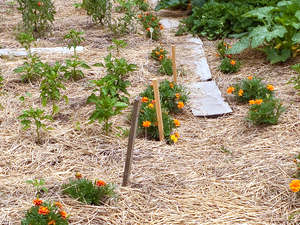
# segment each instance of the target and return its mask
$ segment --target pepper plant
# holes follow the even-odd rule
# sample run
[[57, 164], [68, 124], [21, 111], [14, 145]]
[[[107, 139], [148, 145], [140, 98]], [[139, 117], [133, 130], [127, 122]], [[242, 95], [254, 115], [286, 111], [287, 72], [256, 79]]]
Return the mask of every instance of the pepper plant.
[[81, 5], [81, 9], [82, 8], [86, 10], [88, 15], [92, 17], [92, 19], [95, 23], [99, 23], [102, 25], [107, 24], [111, 24], [111, 16], [112, 4], [111, 0], [83, 0]]

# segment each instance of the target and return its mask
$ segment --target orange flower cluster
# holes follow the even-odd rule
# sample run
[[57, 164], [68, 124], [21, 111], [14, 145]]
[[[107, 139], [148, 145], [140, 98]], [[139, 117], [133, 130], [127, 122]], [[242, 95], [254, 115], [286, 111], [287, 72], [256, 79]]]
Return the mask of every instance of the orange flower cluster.
[[55, 220], [52, 220], [48, 222], [48, 225], [56, 225], [56, 224]]
[[240, 89], [238, 93], [238, 94], [240, 97], [243, 96], [244, 91], [241, 89]]
[[173, 121], [176, 127], [179, 127], [180, 126], [180, 122], [176, 119], [173, 120], [175, 121]]
[[236, 61], [235, 60], [231, 60], [230, 63], [233, 67], [236, 63]]
[[273, 91], [275, 90], [273, 89], [275, 89], [273, 85], [269, 84], [268, 83], [267, 88], [268, 90]]
[[253, 76], [248, 76], [248, 78], [247, 76], [248, 80], [253, 80]]
[[59, 208], [61, 209], [63, 207], [61, 203], [59, 202], [55, 202], [55, 205]]
[[38, 198], [34, 200], [33, 199], [33, 203], [35, 206], [39, 206], [44, 202]]
[[75, 176], [77, 179], [81, 179], [82, 178], [82, 174], [78, 172], [76, 172]]
[[171, 81], [169, 85], [171, 87], [169, 88], [174, 88], [174, 85]]
[[290, 189], [293, 193], [294, 192], [299, 192], [300, 190], [300, 180], [296, 179], [294, 180], [292, 180], [290, 184], [289, 183]]
[[257, 99], [255, 100], [249, 100], [249, 104], [252, 105], [256, 104], [259, 105], [264, 102], [263, 101], [262, 99]]
[[227, 92], [228, 94], [232, 94], [235, 90], [235, 88], [231, 86], [229, 88], [228, 86]]
[[106, 186], [106, 182], [102, 180], [98, 180], [96, 183], [97, 186], [101, 187], [102, 186]]
[[178, 93], [175, 94], [176, 99], [179, 99], [180, 98], [180, 94]]
[[149, 121], [143, 121], [143, 125], [142, 123], [143, 127], [147, 128], [151, 126], [151, 122]]
[[148, 108], [149, 108], [153, 109], [154, 107], [154, 106], [151, 102], [149, 105], [148, 103]]
[[47, 208], [48, 207], [40, 206], [38, 212], [39, 214], [44, 215], [48, 215], [50, 212], [51, 211]]
[[144, 103], [147, 103], [149, 99], [147, 98], [149, 97], [142, 97], [142, 100], [140, 100]]
[[181, 109], [184, 107], [184, 103], [181, 101], [179, 101], [177, 105], [178, 108]]

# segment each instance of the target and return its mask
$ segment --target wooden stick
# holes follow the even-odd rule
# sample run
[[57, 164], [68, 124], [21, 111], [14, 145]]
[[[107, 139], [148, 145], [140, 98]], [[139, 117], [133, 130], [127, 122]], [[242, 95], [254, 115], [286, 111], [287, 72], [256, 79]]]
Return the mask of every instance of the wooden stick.
[[141, 105], [141, 98], [139, 97], [137, 97], [134, 102], [133, 107], [131, 123], [131, 127], [129, 136], [127, 152], [126, 157], [125, 166], [124, 170], [122, 186], [127, 186], [127, 185], [129, 181], [131, 169], [132, 161], [132, 154], [134, 145], [134, 141], [136, 136], [136, 132], [138, 123], [138, 119]]
[[160, 101], [159, 86], [157, 79], [153, 79], [155, 80], [152, 80], [153, 87], [155, 100], [155, 105], [157, 118], [159, 134], [159, 140], [162, 141], [164, 140], [164, 134], [163, 125], [162, 114]]
[[177, 77], [176, 62], [176, 58], [175, 47], [173, 44], [172, 49], [172, 62], [173, 78], [173, 82], [176, 83], [177, 83]]

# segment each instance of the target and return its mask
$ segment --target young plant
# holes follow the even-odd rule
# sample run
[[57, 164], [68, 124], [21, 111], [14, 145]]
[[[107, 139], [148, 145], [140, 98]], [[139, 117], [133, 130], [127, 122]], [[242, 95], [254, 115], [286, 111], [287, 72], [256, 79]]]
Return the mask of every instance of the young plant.
[[141, 23], [146, 32], [147, 37], [157, 41], [161, 36], [161, 30], [163, 30], [163, 26], [160, 24], [159, 19], [156, 15], [155, 15], [151, 13], [148, 12], [138, 15], [139, 20]]
[[126, 42], [123, 40], [118, 40], [113, 38], [112, 41], [113, 45], [109, 46], [109, 50], [111, 50], [115, 49], [117, 53], [118, 58], [120, 55], [120, 50], [121, 48], [125, 48], [127, 46], [127, 42]]
[[48, 129], [45, 124], [42, 123], [43, 120], [50, 120], [52, 119], [51, 116], [43, 114], [45, 113], [45, 111], [38, 108], [34, 109], [32, 107], [28, 110], [25, 110], [18, 118], [20, 121], [21, 119], [21, 124], [23, 125], [23, 129], [26, 130], [30, 128], [32, 123], [36, 124], [35, 125], [35, 130], [37, 138], [35, 142], [40, 143], [41, 139], [40, 134], [40, 130], [42, 127], [45, 131], [46, 130]]
[[19, 6], [18, 9], [22, 14], [22, 17], [25, 31], [32, 34], [36, 37], [44, 35], [47, 30], [49, 30], [54, 20], [54, 16], [56, 12], [55, 9], [53, 2], [50, 0], [17, 0]]
[[17, 37], [17, 39], [22, 46], [23, 47], [24, 47], [27, 52], [26, 61], [24, 62], [22, 66], [17, 67], [13, 72], [17, 73], [21, 75], [21, 80], [24, 82], [30, 82], [35, 81], [41, 78], [42, 74], [42, 70], [43, 64], [40, 59], [36, 54], [32, 54], [31, 51], [31, 46], [33, 41], [35, 40], [31, 34], [27, 33], [19, 33]]
[[57, 62], [56, 63], [53, 67], [47, 64], [44, 65], [43, 70], [43, 79], [40, 85], [40, 89], [41, 91], [40, 95], [43, 107], [44, 105], [45, 107], [50, 100], [52, 103], [52, 116], [59, 112], [59, 108], [56, 103], [61, 100], [61, 97], [65, 99], [66, 103], [68, 103], [68, 99], [66, 95], [62, 96], [61, 95], [60, 91], [61, 89], [65, 90], [65, 87], [60, 77], [61, 64]]
[[102, 180], [97, 180], [94, 182], [88, 179], [76, 176], [75, 180], [70, 178], [69, 183], [65, 184], [62, 186], [63, 192], [63, 194], [69, 195], [71, 197], [77, 200], [86, 204], [93, 205], [102, 205], [107, 200], [116, 198], [115, 185], [111, 184], [112, 183], [107, 183]]
[[240, 62], [237, 60], [231, 59], [227, 57], [224, 57], [219, 67], [220, 71], [224, 73], [233, 73], [238, 71], [240, 67]]
[[81, 7], [86, 10], [88, 15], [92, 17], [92, 19], [95, 23], [99, 23], [102, 25], [107, 24], [111, 24], [111, 14], [112, 4], [111, 0], [83, 0], [82, 3]]
[[245, 103], [249, 102], [249, 100], [258, 99], [264, 99], [268, 96], [273, 96], [274, 89], [275, 89], [273, 85], [269, 84], [267, 85], [263, 83], [261, 79], [256, 77], [250, 76], [247, 77], [249, 78], [244, 79], [238, 83], [232, 86], [228, 87], [227, 92], [228, 94], [232, 94], [235, 95], [236, 100], [240, 102]]
[[69, 224], [68, 220], [69, 216], [67, 215], [66, 211], [63, 210], [62, 205], [60, 202], [45, 202], [38, 198], [34, 200], [33, 201], [34, 206], [33, 206], [26, 212], [25, 216], [26, 217], [21, 220], [21, 225], [67, 225]]
[[45, 182], [45, 180], [43, 179], [37, 180], [39, 179], [35, 179], [33, 180], [27, 180], [26, 182], [27, 184], [31, 184], [35, 189], [36, 190], [35, 197], [36, 195], [38, 199], [39, 197], [39, 195], [43, 193], [47, 193], [48, 191], [48, 190], [45, 186], [44, 188]]
[[158, 61], [160, 61], [166, 58], [166, 57], [168, 53], [163, 47], [156, 47], [156, 48], [152, 50], [151, 55], [152, 58]]
[[171, 76], [173, 73], [172, 64], [172, 60], [169, 58], [163, 58], [161, 61], [161, 66], [159, 70], [159, 71], [161, 74]]
[[231, 59], [232, 57], [232, 55], [229, 55], [225, 53], [231, 48], [233, 47], [227, 43], [223, 40], [222, 41], [218, 43], [217, 48], [217, 52], [218, 50], [217, 56], [221, 58], [222, 59], [226, 58], [226, 57]]
[[257, 99], [249, 100], [249, 103], [251, 106], [248, 113], [247, 120], [251, 122], [256, 125], [263, 125], [261, 124], [269, 125], [273, 125], [278, 123], [278, 120], [280, 116], [285, 110], [285, 109], [282, 105], [279, 100], [269, 96], [266, 97], [268, 98], [262, 99]]
[[300, 64], [295, 64], [297, 65], [293, 65], [291, 68], [297, 72], [298, 72], [298, 75], [291, 78], [289, 82], [289, 83], [293, 84], [295, 89], [296, 89], [297, 92], [298, 90], [298, 95], [300, 95]]
[[145, 11], [144, 12], [149, 10], [150, 9], [150, 5], [146, 2], [148, 1], [142, 0], [134, 0], [135, 3], [141, 11]]

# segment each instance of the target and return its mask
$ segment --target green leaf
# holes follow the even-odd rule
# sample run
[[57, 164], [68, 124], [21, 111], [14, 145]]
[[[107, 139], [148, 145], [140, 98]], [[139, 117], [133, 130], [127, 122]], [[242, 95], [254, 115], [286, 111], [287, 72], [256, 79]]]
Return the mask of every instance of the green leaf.
[[281, 1], [279, 2], [278, 2], [277, 6], [280, 7], [294, 4], [290, 1]]
[[264, 50], [264, 51], [267, 55], [267, 59], [269, 60], [271, 64], [274, 64], [280, 62], [284, 62], [289, 58], [291, 57], [291, 50], [289, 49], [283, 49], [280, 51], [276, 51], [275, 49], [268, 47], [267, 46]]
[[270, 12], [275, 8], [271, 6], [267, 7], [257, 8], [253, 10], [252, 10], [245, 14], [243, 15], [246, 17], [256, 17], [261, 20], [265, 18], [269, 18], [271, 17]]
[[293, 43], [295, 44], [300, 43], [300, 32], [299, 32], [295, 34], [294, 35], [292, 38]]
[[296, 10], [295, 16], [300, 22], [300, 10], [298, 10], [297, 12]]
[[254, 48], [256, 48], [262, 45], [263, 45], [264, 41], [265, 41], [266, 35], [269, 31], [268, 32], [267, 26], [261, 26], [254, 28], [250, 34], [249, 33], [249, 37], [252, 37], [251, 43], [251, 47]]
[[276, 25], [273, 27], [273, 31], [272, 32], [268, 32], [266, 35], [266, 39], [269, 43], [272, 39], [279, 37], [281, 38], [284, 37], [284, 36], [287, 32], [286, 28], [283, 26], [279, 25]]
[[104, 67], [104, 64], [102, 63], [96, 63], [91, 66], [101, 67]]
[[230, 50], [225, 53], [227, 54], [236, 54], [240, 53], [244, 50], [250, 47], [250, 37], [245, 37], [241, 39], [237, 42], [237, 43], [233, 45], [231, 49], [228, 49]]

